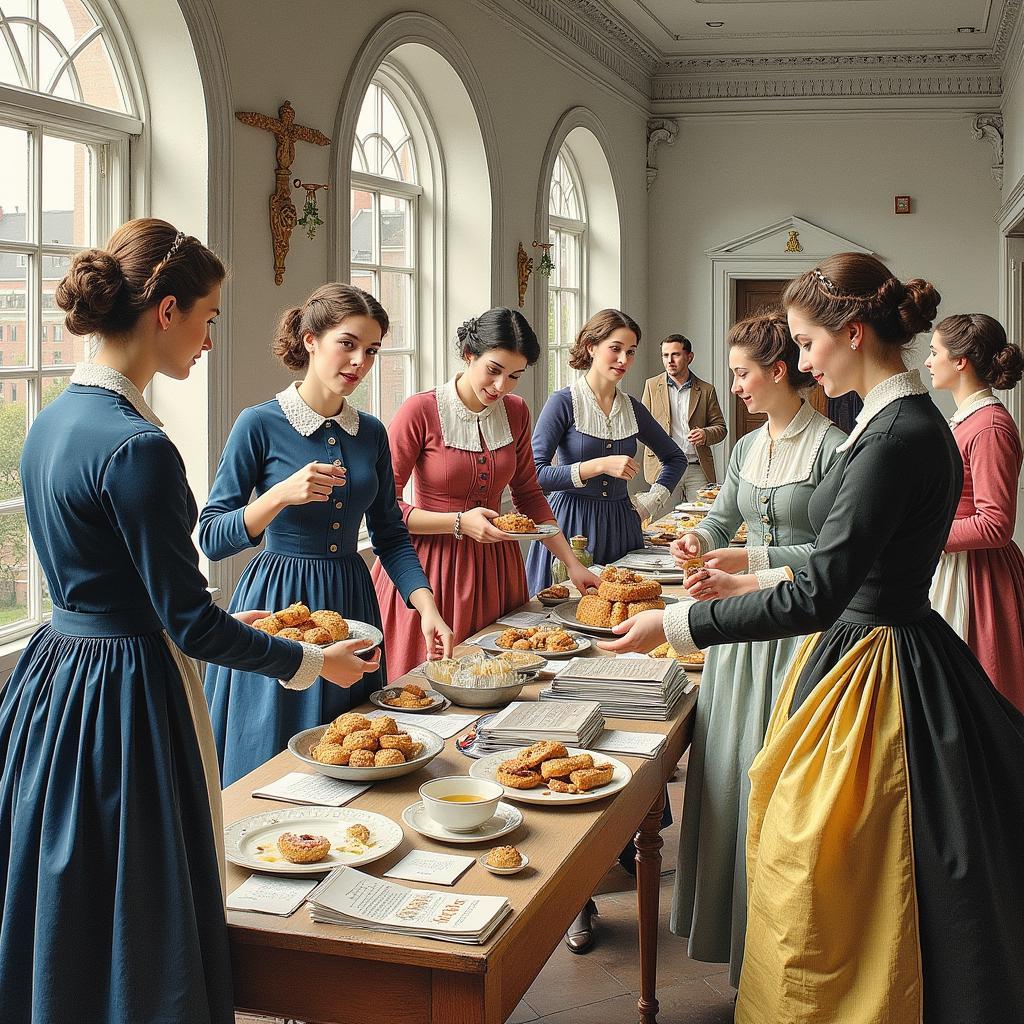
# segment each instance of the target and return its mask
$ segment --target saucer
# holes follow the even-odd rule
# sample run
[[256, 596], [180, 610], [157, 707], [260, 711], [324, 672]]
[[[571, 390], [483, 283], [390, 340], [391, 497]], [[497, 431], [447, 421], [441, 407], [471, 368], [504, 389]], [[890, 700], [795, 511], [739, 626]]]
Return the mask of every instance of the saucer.
[[499, 802], [495, 814], [487, 822], [470, 831], [464, 832], [450, 831], [435, 821], [427, 814], [422, 801], [418, 801], [406, 807], [402, 814], [402, 821], [415, 831], [439, 842], [461, 844], [490, 841], [505, 836], [520, 826], [524, 819], [523, 812], [516, 807], [504, 801]]
[[497, 867], [492, 865], [487, 862], [488, 853], [478, 858], [478, 863], [492, 873], [499, 875], [511, 875], [517, 873], [525, 868], [529, 863], [529, 858], [525, 855], [521, 855], [522, 859], [520, 865], [513, 867]]

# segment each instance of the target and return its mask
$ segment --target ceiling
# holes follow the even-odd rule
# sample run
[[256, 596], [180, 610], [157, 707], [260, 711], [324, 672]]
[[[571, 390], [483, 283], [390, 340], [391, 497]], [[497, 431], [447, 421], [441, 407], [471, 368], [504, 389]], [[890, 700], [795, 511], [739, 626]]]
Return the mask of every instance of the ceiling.
[[[600, 0], [582, 5], [618, 27], [657, 62], [672, 64], [672, 58], [715, 55], [724, 57], [754, 54], [819, 55], [856, 54], [960, 54], [969, 59], [992, 59], [1006, 43], [1020, 0]], [[709, 27], [707, 22], [723, 22], [722, 27]]]

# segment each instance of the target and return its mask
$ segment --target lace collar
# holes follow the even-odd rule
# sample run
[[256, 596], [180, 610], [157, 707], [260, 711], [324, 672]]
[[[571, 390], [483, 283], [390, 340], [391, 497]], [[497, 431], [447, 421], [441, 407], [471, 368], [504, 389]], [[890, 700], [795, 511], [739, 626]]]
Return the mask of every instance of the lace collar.
[[467, 451], [479, 452], [483, 450], [481, 433], [489, 451], [493, 451], [511, 444], [513, 439], [504, 398], [492, 404], [478, 413], [469, 409], [458, 395], [456, 383], [460, 375], [458, 374], [450, 380], [435, 387], [435, 393], [443, 441], [446, 447]]
[[357, 435], [359, 428], [359, 412], [346, 400], [338, 414], [333, 417], [324, 417], [309, 406], [298, 392], [298, 382], [293, 382], [289, 387], [275, 396], [285, 416], [292, 427], [303, 437], [309, 437], [326, 422], [334, 422], [353, 438]]
[[740, 472], [742, 478], [756, 487], [779, 487], [805, 481], [811, 476], [812, 468], [831, 423], [805, 400], [780, 437], [774, 439], [774, 446], [766, 424], [757, 431], [744, 459]]
[[984, 408], [1003, 404], [986, 389], [968, 396], [963, 405], [958, 408], [949, 421], [951, 427], [955, 427], [974, 413]]
[[922, 382], [919, 371], [911, 370], [896, 374], [879, 383], [865, 396], [863, 408], [856, 418], [855, 425], [848, 438], [835, 451], [840, 452], [848, 450], [860, 436], [874, 417], [891, 403], [903, 398], [928, 394], [928, 390]]
[[635, 436], [640, 432], [630, 396], [617, 388], [610, 416], [606, 416], [601, 408], [593, 391], [584, 376], [579, 378], [570, 388], [572, 402], [574, 426], [579, 433], [607, 440], [620, 440]]
[[163, 424], [150, 407], [137, 387], [125, 376], [111, 367], [102, 365], [81, 363], [76, 366], [69, 383], [102, 388], [116, 393], [127, 399], [139, 414], [154, 426], [162, 428]]

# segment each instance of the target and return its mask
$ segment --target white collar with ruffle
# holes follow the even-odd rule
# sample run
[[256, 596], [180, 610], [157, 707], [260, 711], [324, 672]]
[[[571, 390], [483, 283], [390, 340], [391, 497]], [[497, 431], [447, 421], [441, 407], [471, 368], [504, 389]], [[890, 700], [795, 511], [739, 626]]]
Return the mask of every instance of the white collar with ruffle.
[[504, 399], [500, 399], [478, 413], [471, 410], [466, 406], [457, 392], [456, 384], [460, 374], [436, 387], [435, 392], [443, 441], [446, 447], [467, 451], [479, 452], [483, 450], [481, 435], [489, 450], [493, 451], [511, 444], [513, 439]]
[[359, 429], [359, 413], [348, 401], [344, 402], [339, 413], [332, 417], [324, 417], [309, 406], [298, 391], [298, 382], [293, 382], [289, 387], [275, 396], [286, 418], [292, 427], [303, 437], [309, 437], [327, 421], [335, 422], [352, 437], [356, 437]]
[[570, 386], [572, 402], [574, 426], [579, 433], [606, 440], [620, 440], [635, 436], [640, 433], [634, 409], [630, 397], [617, 388], [610, 416], [606, 415], [600, 406], [595, 395], [584, 375]]
[[804, 401], [793, 418], [779, 437], [772, 440], [766, 423], [757, 432], [744, 459], [739, 475], [749, 483], [759, 488], [778, 487], [803, 482], [811, 476], [814, 463], [832, 421], [815, 410], [808, 402]]
[[955, 427], [974, 413], [984, 408], [1002, 404], [998, 398], [986, 389], [974, 393], [967, 398], [963, 404], [958, 408], [949, 421], [951, 427]]
[[855, 425], [848, 438], [835, 451], [840, 452], [848, 450], [860, 436], [873, 418], [891, 403], [903, 398], [928, 394], [928, 389], [922, 382], [919, 371], [909, 370], [891, 376], [872, 388], [864, 398], [864, 404], [855, 421]]
[[139, 414], [154, 426], [162, 428], [163, 424], [150, 407], [140, 391], [131, 380], [112, 367], [95, 364], [79, 363], [76, 367], [70, 379], [70, 383], [85, 386], [102, 388], [118, 394], [127, 399]]

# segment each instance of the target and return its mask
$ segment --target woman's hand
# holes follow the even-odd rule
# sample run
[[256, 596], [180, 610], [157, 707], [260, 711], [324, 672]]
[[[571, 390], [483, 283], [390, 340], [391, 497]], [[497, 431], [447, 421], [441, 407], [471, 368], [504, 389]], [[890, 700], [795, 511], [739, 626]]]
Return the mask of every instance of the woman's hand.
[[651, 610], [642, 612], [613, 627], [615, 634], [623, 634], [620, 639], [609, 641], [598, 641], [597, 646], [602, 649], [617, 654], [633, 652], [647, 654], [666, 641], [664, 629], [664, 610]]
[[483, 507], [476, 507], [462, 513], [460, 524], [460, 528], [462, 535], [480, 543], [488, 544], [507, 542], [512, 539], [492, 525], [491, 521], [499, 515], [496, 511]]
[[241, 611], [230, 614], [239, 621], [249, 626], [259, 619], [269, 617], [272, 613], [268, 611]]
[[677, 566], [681, 568], [686, 561], [700, 556], [701, 545], [699, 537], [693, 533], [685, 533], [672, 542], [669, 550], [675, 561]]
[[367, 658], [360, 657], [355, 651], [366, 649], [370, 646], [370, 641], [363, 638], [342, 641], [332, 644], [324, 649], [324, 663], [320, 674], [322, 678], [343, 688], [350, 687], [359, 681], [363, 675], [376, 671], [380, 664], [381, 650], [377, 649]]
[[750, 575], [735, 575], [712, 568], [705, 568], [692, 575], [684, 584], [689, 595], [697, 600], [708, 600], [717, 598], [730, 597], [751, 592], [758, 589], [757, 577]]
[[437, 660], [441, 658], [450, 658], [455, 644], [453, 632], [436, 609], [420, 615], [420, 628], [425, 641], [427, 660]]
[[638, 473], [640, 468], [638, 463], [631, 457], [623, 455], [601, 457], [598, 461], [601, 465], [601, 475], [606, 475], [629, 481], [633, 479]]
[[271, 489], [279, 504], [286, 506], [292, 506], [315, 502], [324, 502], [329, 500], [333, 487], [345, 486], [346, 470], [343, 466], [313, 462], [301, 468], [289, 477], [277, 484]]
[[575, 565], [571, 564], [566, 567], [571, 581], [581, 595], [586, 595], [588, 592], [597, 590], [600, 584], [600, 579], [577, 561]]
[[749, 559], [746, 547], [728, 547], [713, 550], [704, 555], [704, 560], [707, 567], [714, 569], [719, 569], [727, 573], [734, 573], [745, 572], [749, 567]]

